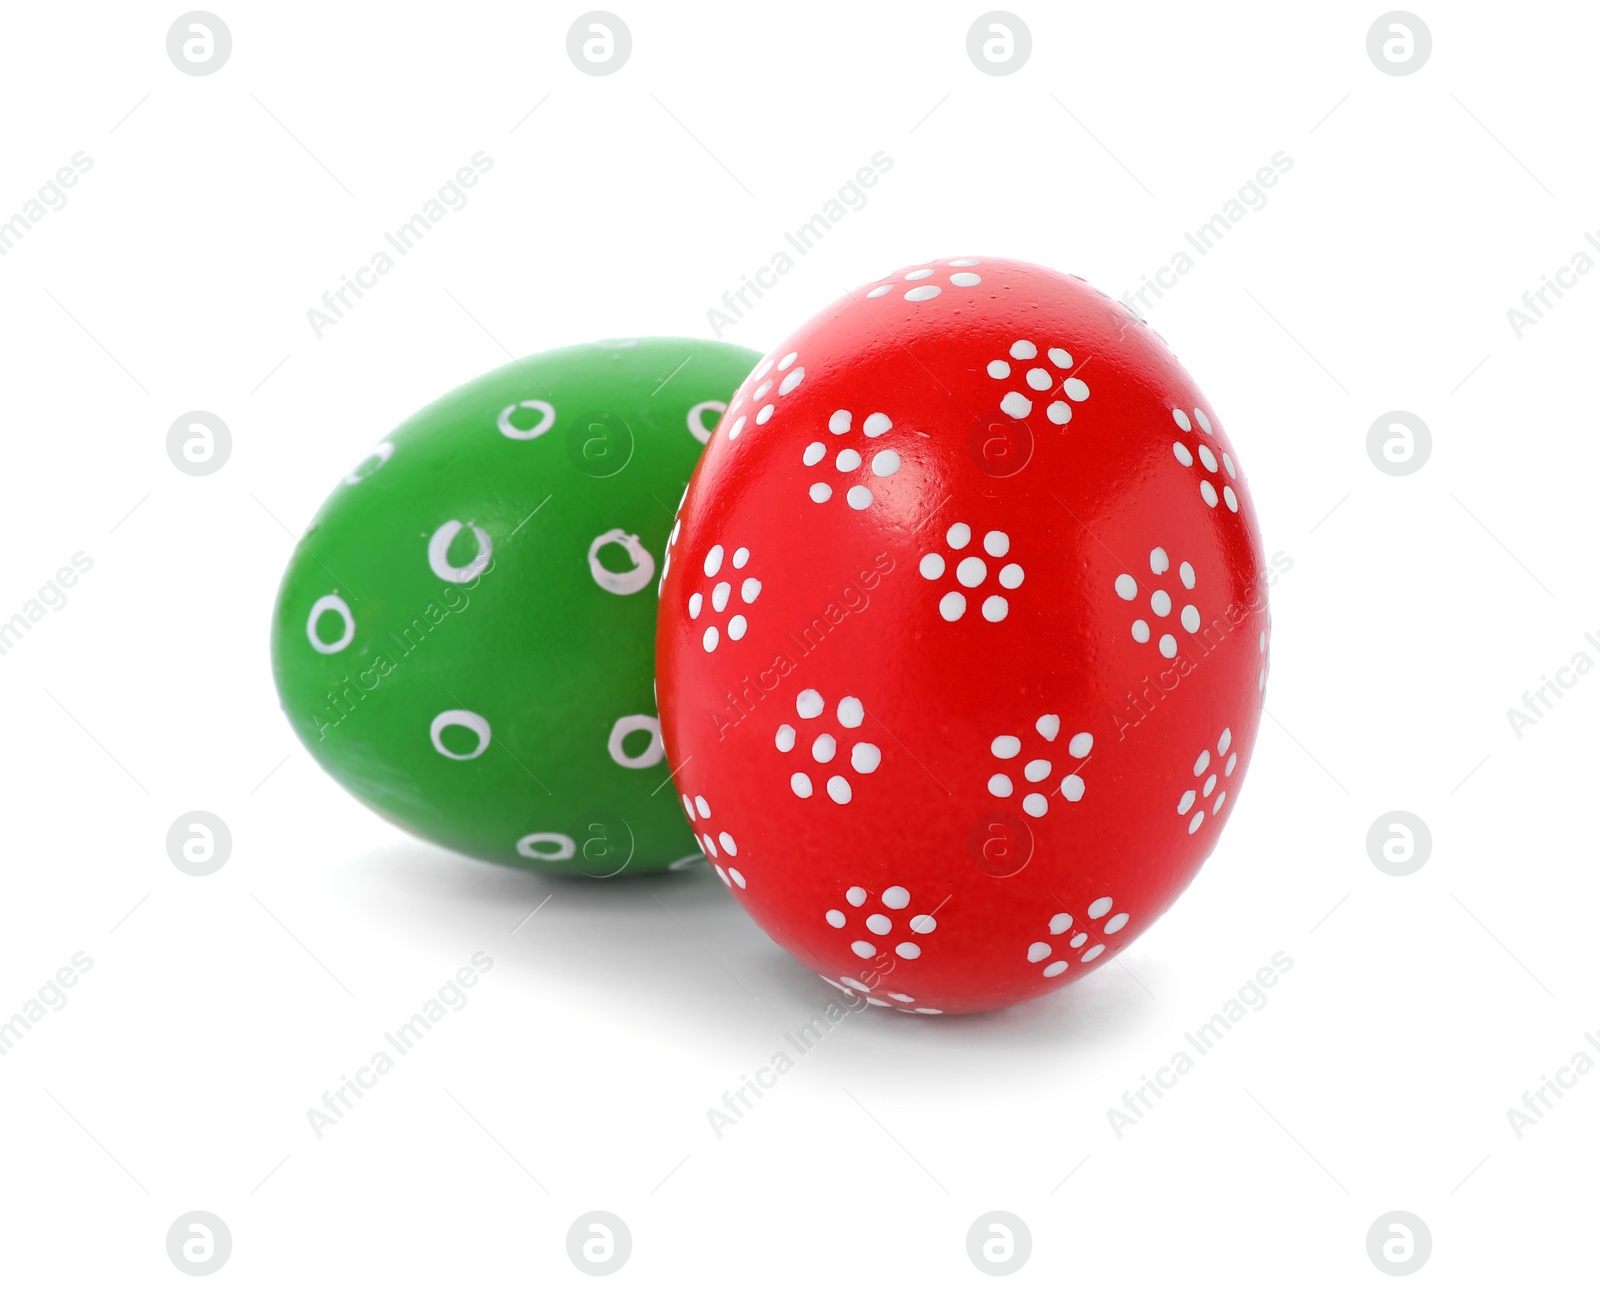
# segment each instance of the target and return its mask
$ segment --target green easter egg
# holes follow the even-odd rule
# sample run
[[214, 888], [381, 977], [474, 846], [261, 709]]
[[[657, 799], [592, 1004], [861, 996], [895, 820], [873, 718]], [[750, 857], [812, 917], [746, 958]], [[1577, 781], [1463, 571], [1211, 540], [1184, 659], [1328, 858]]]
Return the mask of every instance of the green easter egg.
[[538, 869], [601, 876], [663, 869], [699, 856], [665, 762], [654, 690], [654, 644], [658, 588], [676, 507], [712, 427], [759, 354], [703, 339], [640, 339], [564, 348], [514, 362], [455, 390], [407, 420], [343, 477], [298, 545], [279, 590], [272, 629], [273, 667], [281, 701], [297, 735], [324, 769], [372, 809], [419, 836], [478, 858]]

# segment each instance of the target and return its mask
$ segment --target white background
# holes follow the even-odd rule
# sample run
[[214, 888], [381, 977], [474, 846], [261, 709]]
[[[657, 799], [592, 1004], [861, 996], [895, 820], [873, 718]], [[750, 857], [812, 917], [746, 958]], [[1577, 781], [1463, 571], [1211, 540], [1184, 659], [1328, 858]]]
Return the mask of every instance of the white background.
[[[964, 1246], [979, 1213], [1012, 1211], [1034, 1236], [1017, 1283], [1381, 1283], [1364, 1245], [1375, 1217], [1402, 1208], [1431, 1228], [1433, 1283], [1521, 1284], [1592, 1275], [1599, 1070], [1517, 1139], [1505, 1114], [1599, 1030], [1593, 828], [1596, 673], [1518, 739], [1504, 713], [1600, 631], [1594, 549], [1596, 273], [1517, 339], [1505, 312], [1600, 231], [1592, 5], [1433, 5], [1433, 56], [1414, 76], [1380, 74], [1364, 43], [1381, 4], [1028, 6], [1033, 56], [1014, 76], [980, 75], [964, 44], [982, 4], [622, 5], [634, 52], [615, 76], [580, 75], [564, 46], [581, 6], [218, 4], [234, 50], [215, 75], [180, 75], [164, 48], [178, 5], [14, 6], [0, 41], [1, 220], [82, 149], [94, 167], [0, 262], [2, 618], [81, 549], [95, 566], [0, 664], [6, 818], [0, 1017], [82, 950], [94, 967], [0, 1063], [0, 1274], [9, 1284], [172, 1284], [164, 1237], [178, 1214], [204, 1208], [232, 1229], [231, 1283], [585, 1283], [564, 1252], [568, 1225], [591, 1208], [619, 1214], [635, 1241], [622, 1277], [646, 1284], [983, 1283]], [[719, 1140], [705, 1114], [835, 993], [766, 940], [704, 867], [664, 883], [557, 882], [456, 857], [397, 832], [346, 795], [300, 750], [276, 705], [265, 646], [275, 584], [319, 500], [369, 444], [430, 399], [515, 355], [604, 335], [711, 333], [705, 313], [881, 149], [894, 169], [726, 338], [763, 351], [844, 289], [931, 256], [1010, 255], [1081, 274], [1114, 295], [1139, 284], [1280, 149], [1294, 168], [1150, 314], [1220, 413], [1249, 473], [1267, 548], [1294, 561], [1274, 588], [1274, 667], [1251, 777], [1223, 843], [1178, 905], [1110, 967], [1037, 1003], [982, 1018], [852, 1017]], [[479, 949], [495, 962], [469, 999], [320, 1141], [305, 1114]], [[305, 315], [479, 149], [495, 166], [457, 211], [320, 340]], [[1255, 1012], [1119, 1140], [1106, 1114], [1278, 950], [1295, 964]], [[213, 877], [180, 875], [164, 850], [171, 821], [200, 808], [228, 822], [233, 856]], [[188, 478], [167, 460], [166, 429], [191, 408], [220, 415], [234, 436], [224, 469]], [[1367, 459], [1367, 428], [1391, 408], [1420, 415], [1434, 436], [1424, 469], [1390, 478]], [[1382, 874], [1367, 855], [1367, 828], [1396, 808], [1428, 822], [1433, 854], [1414, 876]]]

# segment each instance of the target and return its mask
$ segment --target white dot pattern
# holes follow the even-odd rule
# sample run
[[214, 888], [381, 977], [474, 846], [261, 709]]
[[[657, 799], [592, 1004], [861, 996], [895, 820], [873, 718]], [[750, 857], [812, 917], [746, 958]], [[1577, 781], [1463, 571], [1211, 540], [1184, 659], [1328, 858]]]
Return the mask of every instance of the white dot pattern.
[[[891, 448], [870, 453], [870, 472], [873, 480], [886, 480], [898, 473], [903, 463], [900, 454]], [[837, 473], [848, 475], [860, 470], [866, 460], [862, 451], [853, 446], [844, 446], [834, 456], [833, 467]], [[846, 503], [854, 510], [864, 511], [874, 503], [877, 495], [864, 479], [845, 490]], [[893, 421], [883, 412], [873, 412], [864, 417], [861, 433], [868, 439], [877, 439], [893, 428]], [[828, 424], [829, 431], [836, 436], [850, 435], [855, 418], [849, 409], [838, 409], [831, 414]], [[812, 441], [802, 453], [802, 464], [809, 469], [822, 465], [829, 451], [821, 441]], [[834, 496], [835, 490], [829, 482], [817, 481], [808, 485], [808, 495], [817, 504], [824, 504]]]
[[[1048, 921], [1048, 938], [1031, 941], [1024, 950], [1025, 961], [1035, 966], [1044, 963], [1040, 973], [1047, 978], [1055, 978], [1070, 968], [1069, 952], [1076, 953], [1079, 963], [1090, 963], [1105, 953], [1105, 942], [1089, 943], [1095, 934], [1116, 935], [1127, 925], [1130, 915], [1121, 911], [1107, 918], [1113, 907], [1113, 899], [1108, 896], [1099, 896], [1090, 903], [1086, 911], [1087, 926], [1069, 937], [1063, 949], [1060, 939], [1076, 925], [1072, 913], [1063, 911], [1052, 914]], [[1106, 919], [1098, 929], [1091, 924]]]
[[[1033, 341], [1025, 338], [1013, 341], [1007, 354], [1016, 364], [997, 358], [988, 362], [985, 371], [994, 380], [1005, 381], [1018, 374], [1026, 390], [1046, 401], [1045, 416], [1054, 425], [1066, 425], [1072, 419], [1072, 404], [1085, 402], [1090, 396], [1089, 386], [1079, 377], [1061, 375], [1073, 365], [1072, 355], [1064, 348], [1053, 346], [1046, 351], [1048, 360], [1057, 370], [1053, 371], [1038, 360], [1039, 349]], [[1004, 391], [999, 401], [999, 409], [1012, 419], [1023, 420], [1032, 414], [1036, 400], [1020, 387]]]
[[[920, 576], [931, 582], [941, 581], [953, 562], [955, 582], [967, 590], [987, 588], [992, 571], [1000, 588], [1014, 592], [1026, 580], [1022, 564], [1010, 561], [993, 571], [990, 564], [1005, 557], [1011, 550], [1011, 539], [1005, 531], [989, 530], [983, 534], [981, 544], [987, 559], [974, 553], [957, 558], [935, 551], [923, 555], [918, 565]], [[969, 599], [962, 590], [947, 590], [938, 601], [939, 617], [948, 622], [958, 622], [967, 613]], [[1000, 622], [1009, 615], [1010, 603], [1005, 595], [988, 592], [981, 600], [980, 614], [988, 622]], [[950, 552], [963, 552], [972, 544], [974, 533], [970, 525], [958, 521], [947, 529], [944, 540]]]
[[[734, 590], [733, 580], [719, 578], [729, 554], [724, 544], [717, 543], [708, 550], [701, 565], [707, 582], [689, 595], [685, 604], [689, 620], [698, 623], [704, 614], [708, 620], [701, 633], [702, 648], [708, 653], [714, 653], [725, 639], [736, 642], [744, 638], [749, 628], [749, 619], [743, 611], [736, 612], [720, 626], [709, 619], [726, 613], [732, 601]], [[754, 605], [762, 590], [762, 581], [752, 576], [740, 580], [738, 591], [740, 601], [746, 606]], [[741, 570], [750, 562], [751, 554], [747, 546], [739, 546], [732, 554], [731, 564], [734, 570]], [[670, 548], [678, 532], [676, 527], [668, 544]]]
[[[1159, 654], [1166, 659], [1176, 658], [1178, 651], [1178, 637], [1169, 629], [1169, 620], [1175, 603], [1172, 592], [1165, 586], [1158, 586], [1149, 596], [1148, 602], [1151, 620], [1143, 616], [1135, 617], [1129, 627], [1132, 638], [1141, 646], [1155, 639]], [[1178, 623], [1188, 635], [1198, 635], [1202, 622], [1200, 611], [1194, 603], [1186, 601], [1178, 612]], [[1152, 578], [1162, 579], [1172, 572], [1171, 560], [1166, 550], [1160, 546], [1150, 549], [1149, 564]], [[1139, 596], [1139, 585], [1130, 573], [1122, 573], [1114, 579], [1113, 589], [1120, 600], [1132, 602]], [[1177, 567], [1178, 580], [1185, 592], [1194, 591], [1197, 580], [1194, 567], [1184, 560]]]
[[[859, 776], [873, 775], [882, 763], [882, 750], [877, 744], [865, 739], [856, 739], [842, 732], [860, 729], [866, 717], [864, 705], [858, 697], [847, 694], [837, 702], [834, 712], [839, 732], [813, 724], [804, 733], [809, 740], [808, 755], [813, 765], [833, 767], [842, 743], [849, 742], [848, 760], [852, 771]], [[827, 704], [821, 692], [808, 687], [795, 697], [796, 714], [802, 723], [824, 721]], [[837, 805], [849, 805], [854, 798], [855, 790], [850, 778], [840, 771], [824, 775], [819, 773], [825, 795]], [[794, 725], [785, 722], [778, 727], [774, 737], [774, 748], [784, 757], [795, 751], [800, 742], [800, 733]], [[805, 800], [815, 796], [817, 785], [810, 771], [796, 770], [790, 775], [790, 786], [796, 797]]]
[[[872, 939], [855, 934], [849, 941], [850, 950], [860, 959], [872, 959], [887, 951], [903, 961], [914, 961], [923, 954], [923, 942], [938, 929], [934, 912], [919, 912], [904, 918], [905, 911], [913, 906], [913, 894], [906, 885], [891, 884], [875, 894], [859, 884], [845, 891], [845, 903], [852, 909], [863, 910], [861, 927]], [[838, 906], [832, 906], [823, 911], [826, 924], [849, 935], [850, 914]], [[840, 977], [840, 983], [849, 991], [869, 993], [872, 987], [852, 978]], [[898, 1002], [910, 1003], [915, 999], [902, 991], [887, 995]], [[897, 927], [915, 938], [895, 939]]]
[[1180, 817], [1187, 816], [1187, 832], [1192, 835], [1203, 826], [1208, 812], [1214, 816], [1220, 813], [1227, 796], [1226, 791], [1217, 792], [1219, 784], [1232, 776], [1237, 765], [1238, 753], [1231, 750], [1232, 736], [1230, 727], [1223, 730], [1215, 745], [1217, 762], [1221, 767], [1220, 777], [1214, 770], [1211, 749], [1202, 749], [1193, 766], [1193, 775], [1200, 785], [1186, 789], [1179, 799], [1178, 810]]
[[[1058, 786], [1063, 798], [1071, 803], [1081, 800], [1086, 786], [1079, 772], [1092, 751], [1094, 740], [1090, 731], [1079, 731], [1068, 740], [1067, 753], [1076, 763], [1061, 780]], [[1000, 762], [1014, 762], [1023, 753], [1024, 739], [1010, 732], [995, 736], [989, 744], [990, 753]], [[1056, 764], [1050, 755], [1032, 755], [1021, 768], [1021, 777], [1029, 784], [1041, 784], [1053, 775]], [[1013, 771], [992, 771], [986, 785], [990, 796], [1002, 800], [1010, 799], [1016, 790]], [[1059, 714], [1049, 713], [1038, 718], [1033, 729], [1047, 744], [1038, 752], [1049, 753], [1050, 747], [1059, 736], [1061, 725]], [[1049, 798], [1044, 792], [1028, 792], [1022, 798], [1021, 807], [1030, 817], [1039, 818], [1048, 814]]]

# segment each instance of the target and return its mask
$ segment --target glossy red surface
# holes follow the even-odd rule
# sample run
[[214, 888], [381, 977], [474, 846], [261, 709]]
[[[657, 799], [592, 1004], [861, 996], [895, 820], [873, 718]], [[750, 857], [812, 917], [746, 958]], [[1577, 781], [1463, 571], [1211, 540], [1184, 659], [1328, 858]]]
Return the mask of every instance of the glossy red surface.
[[1235, 804], [1257, 731], [1266, 678], [1268, 617], [1260, 540], [1242, 471], [1217, 416], [1157, 335], [1083, 280], [1017, 261], [981, 259], [915, 265], [852, 292], [800, 328], [754, 370], [724, 414], [682, 502], [662, 583], [657, 667], [667, 754], [702, 847], [744, 907], [781, 944], [836, 985], [898, 1010], [948, 1013], [1001, 1007], [1060, 987], [1102, 965], [1172, 903], [1213, 848]]

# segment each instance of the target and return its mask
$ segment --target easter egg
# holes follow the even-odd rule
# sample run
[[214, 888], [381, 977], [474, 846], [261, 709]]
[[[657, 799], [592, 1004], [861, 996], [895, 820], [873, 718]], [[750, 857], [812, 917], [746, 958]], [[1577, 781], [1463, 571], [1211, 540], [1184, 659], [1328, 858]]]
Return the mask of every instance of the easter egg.
[[669, 781], [653, 687], [654, 635], [659, 576], [675, 504], [727, 399], [759, 355], [731, 345], [687, 339], [639, 339], [570, 347], [513, 362], [443, 396], [388, 434], [341, 478], [298, 544], [281, 584], [272, 625], [272, 666], [284, 710], [304, 746], [327, 772], [370, 808], [418, 836], [472, 856], [513, 865], [602, 876], [660, 869], [699, 854]]
[[1123, 307], [1077, 278], [1014, 260], [961, 258], [908, 267], [849, 293], [770, 351], [735, 393], [697, 469], [673, 530], [660, 605], [658, 669], [665, 747], [700, 845], [741, 904], [776, 941], [834, 985], [877, 1006], [918, 1013], [980, 1012], [1039, 996], [1099, 969], [1160, 916], [1196, 874], [1237, 804], [1264, 703], [1269, 628], [1261, 543], [1244, 472], [1219, 416], [1159, 337]]

